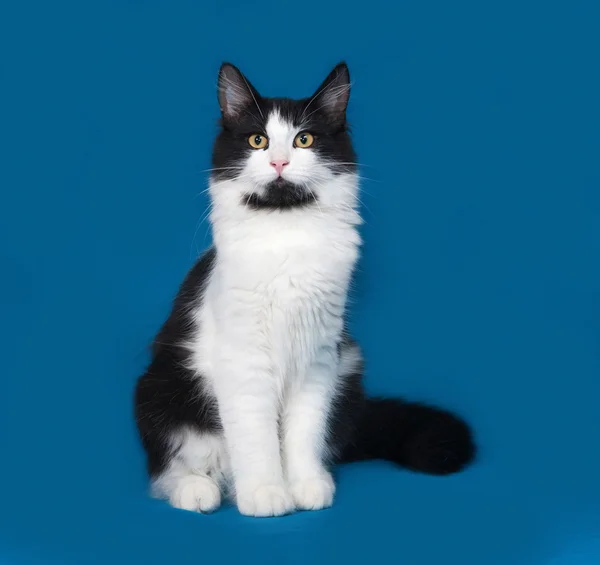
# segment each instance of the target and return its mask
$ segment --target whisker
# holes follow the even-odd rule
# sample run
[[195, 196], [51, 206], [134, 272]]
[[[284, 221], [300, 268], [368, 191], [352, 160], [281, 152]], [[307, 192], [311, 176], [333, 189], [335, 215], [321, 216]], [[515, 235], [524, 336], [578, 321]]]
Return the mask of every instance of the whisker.
[[209, 192], [210, 188], [210, 186], [209, 186], [194, 196], [193, 200], [194, 200], [205, 194]]
[[343, 162], [333, 161], [329, 161], [326, 163], [328, 166], [343, 165], [354, 165], [358, 167], [361, 167], [376, 168], [373, 166], [362, 163], [356, 162]]
[[[369, 214], [374, 218], [376, 218], [371, 210], [360, 197], [358, 193], [354, 195], [354, 196], [360, 205], [360, 206], [364, 207]], [[340, 185], [341, 190], [347, 194], [350, 194], [348, 190], [341, 186]]]
[[250, 176], [250, 173], [238, 176], [233, 179], [225, 179], [220, 181], [214, 182], [210, 182], [208, 187], [201, 191], [192, 198], [195, 200], [201, 196], [207, 194], [212, 189], [210, 188], [215, 188], [223, 184], [237, 180], [244, 179]]
[[[209, 203], [205, 212], [202, 216], [197, 224], [190, 246], [190, 259], [192, 256], [192, 248], [195, 244], [197, 235], [199, 230], [210, 214], [212, 210], [212, 205]], [[199, 249], [196, 245], [196, 255], [200, 254], [199, 253]]]
[[384, 182], [383, 181], [367, 177], [361, 175], [357, 175], [357, 177], [359, 180], [363, 180], [371, 182], [380, 183]]
[[218, 167], [206, 169], [199, 171], [204, 173], [206, 172], [210, 172], [228, 170], [242, 170], [245, 168], [242, 166], [234, 166], [230, 167]]
[[319, 204], [318, 197], [310, 187], [309, 185], [305, 183], [304, 185], [305, 187], [313, 197], [314, 198], [314, 202], [318, 209], [322, 217], [324, 217], [323, 211], [322, 210]]

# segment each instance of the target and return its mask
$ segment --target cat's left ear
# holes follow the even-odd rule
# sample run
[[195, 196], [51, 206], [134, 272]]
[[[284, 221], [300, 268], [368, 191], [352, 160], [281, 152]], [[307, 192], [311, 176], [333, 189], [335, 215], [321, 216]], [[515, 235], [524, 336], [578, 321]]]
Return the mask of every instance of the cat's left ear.
[[331, 122], [337, 125], [342, 125], [346, 119], [346, 111], [349, 100], [350, 92], [350, 80], [349, 71], [346, 63], [342, 62], [335, 67], [320, 86], [310, 100], [309, 104], [321, 110], [327, 115]]
[[255, 104], [260, 112], [259, 102], [260, 96], [254, 88], [237, 67], [229, 63], [223, 63], [219, 71], [218, 84], [218, 99], [220, 107], [224, 120], [236, 119], [243, 110]]

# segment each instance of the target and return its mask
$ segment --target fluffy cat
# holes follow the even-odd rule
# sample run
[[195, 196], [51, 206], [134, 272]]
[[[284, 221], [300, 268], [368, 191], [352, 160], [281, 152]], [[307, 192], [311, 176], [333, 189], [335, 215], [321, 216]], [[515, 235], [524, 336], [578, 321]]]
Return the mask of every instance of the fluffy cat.
[[344, 330], [347, 293], [360, 246], [357, 166], [346, 119], [350, 88], [348, 66], [339, 63], [311, 98], [296, 100], [262, 97], [235, 66], [223, 63], [218, 77], [218, 99], [222, 114], [221, 128], [214, 145], [213, 166], [209, 187], [212, 206], [210, 217], [214, 244], [190, 271], [179, 290], [171, 314], [154, 340], [151, 363], [137, 384], [135, 400], [137, 426], [147, 455], [153, 495], [167, 499], [174, 507], [207, 513], [218, 508], [225, 493], [233, 497], [241, 514], [253, 516], [280, 516], [296, 509], [315, 510], [332, 505], [335, 487], [330, 470], [334, 463], [381, 458], [419, 472], [442, 475], [459, 471], [473, 459], [475, 449], [469, 428], [460, 418], [437, 408], [395, 399], [367, 399], [362, 387], [363, 361], [359, 347]]

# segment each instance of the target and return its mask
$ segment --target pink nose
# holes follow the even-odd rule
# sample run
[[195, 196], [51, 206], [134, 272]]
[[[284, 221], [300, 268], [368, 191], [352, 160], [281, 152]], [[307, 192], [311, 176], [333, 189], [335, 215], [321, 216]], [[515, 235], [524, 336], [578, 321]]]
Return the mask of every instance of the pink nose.
[[281, 159], [279, 160], [275, 160], [271, 161], [270, 165], [274, 167], [279, 177], [280, 175], [281, 177], [284, 167], [288, 165], [290, 163], [286, 160]]

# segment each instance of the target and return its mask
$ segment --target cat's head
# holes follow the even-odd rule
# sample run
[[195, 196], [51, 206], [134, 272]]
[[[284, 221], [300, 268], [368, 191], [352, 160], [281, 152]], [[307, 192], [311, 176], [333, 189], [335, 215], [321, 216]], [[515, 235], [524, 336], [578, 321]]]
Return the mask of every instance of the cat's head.
[[296, 100], [263, 97], [235, 66], [225, 62], [220, 69], [218, 80], [218, 99], [222, 115], [221, 128], [214, 145], [211, 191], [213, 199], [226, 198], [228, 202], [253, 210], [287, 210], [301, 208], [355, 206], [355, 155], [348, 130], [346, 114], [350, 91], [349, 68], [343, 63], [337, 65], [311, 97]]

